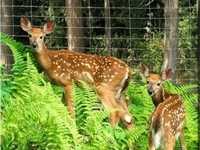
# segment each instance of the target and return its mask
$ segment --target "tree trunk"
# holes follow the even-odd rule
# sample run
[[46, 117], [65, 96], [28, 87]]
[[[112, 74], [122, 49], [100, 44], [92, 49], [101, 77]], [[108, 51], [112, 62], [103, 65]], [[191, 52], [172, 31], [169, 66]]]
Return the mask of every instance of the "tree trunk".
[[165, 35], [164, 42], [165, 46], [164, 53], [164, 61], [162, 69], [171, 68], [173, 73], [172, 78], [174, 81], [175, 79], [176, 61], [177, 51], [178, 45], [177, 31], [178, 33], [178, 0], [165, 0], [164, 2], [164, 6], [165, 24]]
[[68, 31], [67, 35], [68, 39], [68, 46], [69, 50], [80, 51], [84, 51], [84, 40], [83, 27], [82, 18], [81, 8], [81, 4], [80, 0], [65, 0], [67, 9], [67, 17], [66, 19], [68, 27]]
[[[12, 14], [12, 1], [8, 0], [0, 0], [1, 2], [1, 21], [0, 19], [1, 32], [3, 32], [10, 35], [14, 34], [12, 32], [12, 16], [11, 18]], [[6, 72], [7, 71], [9, 71], [11, 67], [12, 62], [13, 62], [11, 50], [10, 52], [9, 48], [4, 45], [0, 43], [0, 63], [1, 65], [5, 65]], [[6, 6], [10, 6], [11, 7], [6, 7]]]
[[112, 54], [111, 45], [111, 27], [110, 12], [110, 1], [108, 0], [104, 0], [105, 18], [105, 41], [106, 39], [105, 44], [106, 51], [107, 49], [111, 55]]
[[[197, 5], [197, 14], [198, 12], [197, 19], [197, 31], [198, 29], [197, 34], [198, 41], [197, 46], [197, 58], [198, 64], [197, 62], [198, 66], [198, 74], [197, 72], [198, 80], [198, 93], [200, 93], [200, 67], [199, 69], [200, 63], [200, 35], [199, 37], [200, 33], [200, 2], [198, 2]], [[200, 102], [198, 103], [199, 109], [200, 111]], [[200, 94], [199, 97], [200, 99]]]

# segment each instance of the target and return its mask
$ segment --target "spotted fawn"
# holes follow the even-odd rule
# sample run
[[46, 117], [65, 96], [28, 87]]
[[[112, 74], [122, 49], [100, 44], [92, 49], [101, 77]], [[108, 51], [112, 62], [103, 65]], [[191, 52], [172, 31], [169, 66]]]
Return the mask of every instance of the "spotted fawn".
[[149, 70], [147, 66], [143, 65], [141, 67], [141, 72], [145, 77], [147, 81], [147, 90], [152, 99], [155, 106], [155, 109], [151, 116], [151, 122], [149, 136], [149, 148], [150, 150], [154, 150], [160, 147], [160, 145], [163, 149], [168, 150], [173, 150], [175, 146], [176, 139], [180, 140], [182, 150], [186, 150], [186, 146], [184, 140], [184, 130], [183, 132], [185, 117], [185, 113], [183, 103], [181, 98], [179, 95], [175, 94], [168, 93], [163, 87], [163, 81], [164, 81], [171, 78], [172, 71], [171, 69], [167, 69], [162, 72], [161, 75], [152, 73], [149, 73]]
[[110, 113], [110, 122], [113, 127], [121, 120], [125, 125], [129, 129], [132, 125], [132, 117], [128, 111], [128, 107], [125, 99], [122, 93], [126, 88], [128, 84], [131, 73], [130, 68], [123, 62], [116, 58], [108, 56], [101, 56], [86, 54], [78, 52], [71, 51], [66, 49], [60, 50], [49, 50], [44, 43], [44, 37], [49, 34], [54, 30], [54, 24], [52, 21], [48, 21], [42, 28], [32, 27], [31, 22], [27, 18], [23, 16], [20, 20], [20, 25], [23, 30], [27, 32], [30, 36], [29, 40], [31, 44], [36, 46], [37, 59], [42, 67], [49, 77], [55, 81], [64, 88], [65, 94], [65, 99], [69, 113], [74, 117], [74, 110], [72, 92], [72, 81], [84, 81], [90, 85], [96, 90], [99, 97], [102, 103], [105, 107]]

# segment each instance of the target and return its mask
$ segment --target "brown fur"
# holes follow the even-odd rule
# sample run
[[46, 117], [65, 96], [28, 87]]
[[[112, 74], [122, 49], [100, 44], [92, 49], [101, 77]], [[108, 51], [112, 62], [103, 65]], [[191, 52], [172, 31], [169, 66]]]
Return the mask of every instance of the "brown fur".
[[[149, 73], [149, 69], [145, 66], [143, 66], [141, 70], [143, 74], [144, 74], [146, 78], [148, 83], [147, 84], [148, 92], [151, 93], [152, 99], [155, 106], [156, 107], [154, 111], [151, 116], [151, 123], [149, 135], [149, 149], [151, 150], [155, 150], [156, 148], [156, 140], [160, 141], [161, 147], [162, 147], [166, 150], [172, 150], [175, 146], [176, 137], [179, 137], [181, 144], [182, 150], [186, 150], [186, 146], [184, 140], [184, 135], [183, 131], [185, 119], [185, 113], [184, 108], [181, 97], [180, 96], [176, 94], [172, 94], [165, 91], [162, 85], [163, 81], [170, 78], [171, 73], [171, 69], [164, 70], [164, 72], [162, 72], [162, 76], [161, 76], [157, 74]], [[160, 140], [158, 140], [158, 137], [160, 137]]]
[[37, 57], [39, 62], [45, 71], [47, 72], [48, 76], [59, 84], [64, 87], [65, 93], [65, 98], [69, 112], [74, 116], [73, 100], [72, 95], [72, 80], [79, 81], [84, 81], [86, 82], [95, 88], [104, 106], [111, 112], [110, 117], [110, 121], [112, 126], [116, 125], [120, 119], [128, 124], [128, 128], [131, 123], [131, 117], [128, 111], [128, 108], [122, 95], [122, 91], [124, 90], [130, 76], [130, 70], [128, 66], [123, 62], [113, 57], [107, 56], [102, 56], [92, 55], [71, 51], [65, 49], [57, 51], [55, 50], [49, 50], [44, 44], [43, 39], [45, 35], [53, 30], [53, 23], [49, 22], [45, 24], [43, 28], [32, 28], [32, 26], [28, 19], [22, 16], [21, 21], [21, 28], [31, 35], [30, 41], [36, 44]]

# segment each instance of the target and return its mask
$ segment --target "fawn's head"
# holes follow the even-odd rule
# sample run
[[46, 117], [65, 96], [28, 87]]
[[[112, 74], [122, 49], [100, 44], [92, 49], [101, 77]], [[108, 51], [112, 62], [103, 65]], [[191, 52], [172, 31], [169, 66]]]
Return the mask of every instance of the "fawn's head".
[[170, 79], [172, 74], [172, 69], [165, 69], [165, 70], [161, 72], [161, 75], [153, 73], [151, 73], [149, 72], [149, 68], [145, 65], [142, 64], [141, 67], [141, 72], [145, 77], [147, 81], [147, 87], [148, 93], [152, 96], [156, 95], [156, 94], [162, 90], [162, 87], [163, 81]]
[[54, 28], [54, 23], [52, 21], [48, 21], [42, 28], [36, 27], [32, 27], [32, 26], [31, 22], [27, 18], [23, 16], [20, 20], [20, 24], [21, 28], [29, 34], [29, 38], [30, 42], [34, 47], [38, 47], [42, 46], [44, 42], [44, 38], [46, 34], [48, 34], [52, 32]]

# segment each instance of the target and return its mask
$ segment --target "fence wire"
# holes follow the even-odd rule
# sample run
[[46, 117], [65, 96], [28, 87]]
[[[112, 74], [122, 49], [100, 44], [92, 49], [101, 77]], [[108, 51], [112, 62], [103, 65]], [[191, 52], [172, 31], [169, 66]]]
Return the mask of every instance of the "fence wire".
[[[77, 37], [75, 38], [84, 40], [84, 47], [78, 47], [88, 53], [93, 53], [101, 55], [107, 54], [105, 39], [110, 40], [112, 55], [126, 61], [132, 68], [137, 67], [139, 63], [148, 63], [153, 66], [158, 63], [158, 66], [153, 69], [158, 70], [160, 69], [163, 55], [163, 47], [162, 43], [164, 38], [164, 32], [165, 30], [164, 23], [166, 19], [164, 16], [164, 6], [156, 1], [146, 0], [136, 2], [132, 0], [124, 1], [125, 0], [119, 1], [110, 0], [110, 7], [106, 8], [110, 10], [110, 16], [106, 16], [105, 13], [104, 1], [95, 1], [89, 0], [87, 1], [81, 0], [81, 7], [75, 7], [81, 11], [81, 16], [74, 18], [81, 20], [83, 24], [81, 28], [85, 36]], [[35, 26], [41, 26], [48, 20], [53, 20], [56, 24], [56, 28], [54, 32], [46, 38], [46, 42], [49, 48], [54, 48], [58, 49], [63, 48], [68, 48], [68, 38], [67, 33], [69, 28], [67, 25], [67, 19], [72, 19], [65, 16], [70, 8], [66, 5], [64, 0], [51, 0], [47, 1], [43, 0], [13, 0], [7, 3], [1, 3], [1, 10], [7, 10], [9, 13], [1, 15], [1, 31], [11, 35], [17, 40], [29, 45], [28, 37], [26, 33], [21, 30], [19, 21], [21, 16], [27, 16]], [[184, 3], [180, 3], [179, 7], [178, 34], [178, 39], [177, 72], [176, 74], [177, 82], [185, 83], [192, 82], [197, 82], [197, 55], [196, 57], [197, 41], [198, 36], [195, 31], [197, 31], [197, 1], [191, 0]], [[2, 46], [1, 51], [1, 62], [9, 67], [11, 62], [9, 50]], [[110, 27], [106, 27], [111, 31], [111, 37], [106, 37], [105, 19], [110, 19]], [[12, 20], [8, 23], [4, 24], [3, 20]], [[10, 30], [5, 30], [6, 28]]]

